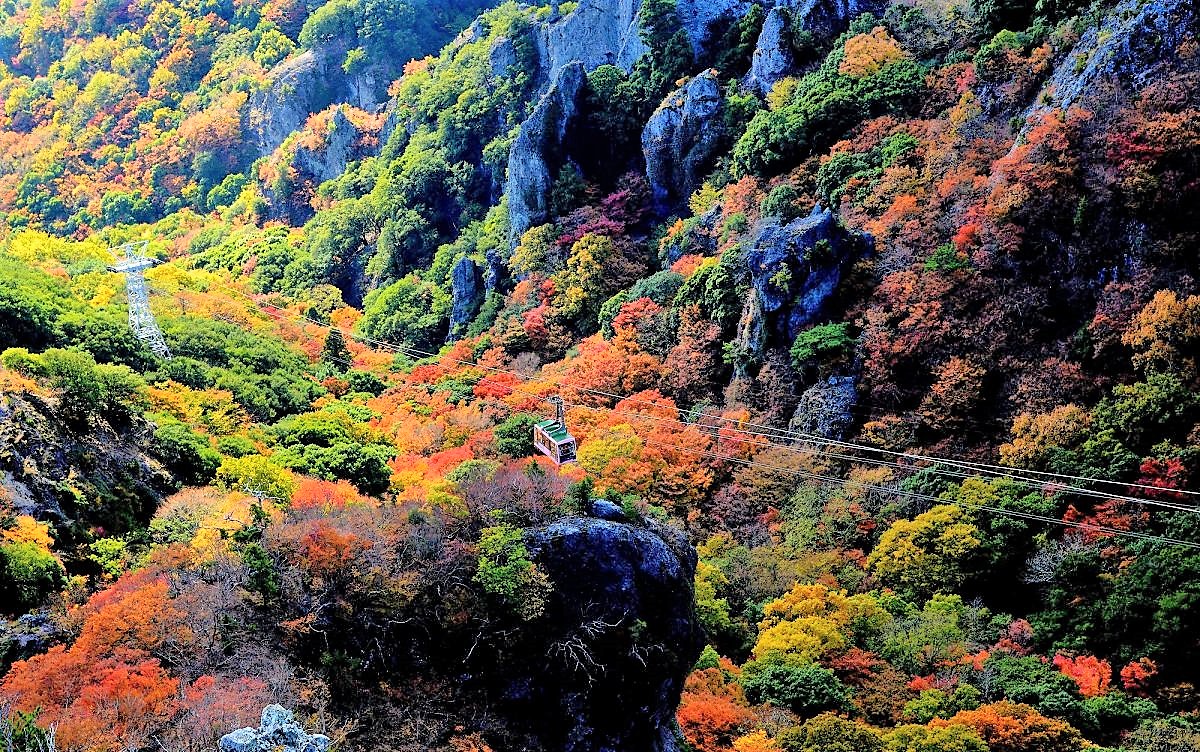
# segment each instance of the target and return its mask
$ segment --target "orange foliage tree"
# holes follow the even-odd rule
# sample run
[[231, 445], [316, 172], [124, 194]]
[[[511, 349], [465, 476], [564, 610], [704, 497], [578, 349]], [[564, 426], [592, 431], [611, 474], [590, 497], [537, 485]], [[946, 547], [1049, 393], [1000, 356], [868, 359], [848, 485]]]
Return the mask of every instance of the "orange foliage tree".
[[1043, 716], [1030, 706], [1003, 701], [981, 706], [974, 710], [961, 711], [949, 719], [935, 719], [929, 724], [934, 727], [946, 727], [954, 725], [965, 725], [975, 729], [988, 746], [989, 752], [1028, 752], [1033, 749], [1039, 752], [1077, 752], [1087, 744], [1078, 730], [1065, 722]]
[[754, 716], [750, 711], [741, 687], [736, 680], [738, 670], [726, 659], [721, 659], [719, 666], [695, 671], [688, 677], [676, 716], [685, 739], [698, 752], [725, 752], [731, 749], [734, 741], [753, 722]]

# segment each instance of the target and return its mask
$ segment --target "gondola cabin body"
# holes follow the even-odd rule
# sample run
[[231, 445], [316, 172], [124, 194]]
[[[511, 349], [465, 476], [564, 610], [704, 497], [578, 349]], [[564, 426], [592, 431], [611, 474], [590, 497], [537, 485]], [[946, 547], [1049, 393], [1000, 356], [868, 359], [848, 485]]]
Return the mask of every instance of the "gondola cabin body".
[[536, 449], [551, 459], [557, 464], [561, 464], [574, 461], [576, 457], [576, 441], [566, 428], [563, 405], [561, 401], [556, 399], [556, 418], [540, 421], [534, 424], [533, 433], [533, 442]]
[[540, 421], [534, 425], [533, 442], [536, 449], [559, 464], [570, 462], [576, 460], [576, 443], [574, 437], [569, 434], [564, 425], [553, 419]]

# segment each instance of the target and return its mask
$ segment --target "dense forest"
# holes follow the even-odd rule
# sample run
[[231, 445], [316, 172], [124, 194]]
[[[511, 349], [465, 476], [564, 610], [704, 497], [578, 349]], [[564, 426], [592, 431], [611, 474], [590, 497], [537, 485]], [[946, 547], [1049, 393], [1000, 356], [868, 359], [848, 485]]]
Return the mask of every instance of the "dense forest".
[[[356, 750], [719, 752], [1200, 752], [1200, 12], [1190, 0], [589, 0], [541, 6], [479, 0], [4, 0], [0, 13], [0, 747], [6, 752]], [[561, 465], [533, 445], [537, 422], [553, 418], [559, 402], [578, 457]], [[129, 322], [143, 278], [163, 351]], [[146, 254], [144, 274], [111, 269], [126, 251]]]

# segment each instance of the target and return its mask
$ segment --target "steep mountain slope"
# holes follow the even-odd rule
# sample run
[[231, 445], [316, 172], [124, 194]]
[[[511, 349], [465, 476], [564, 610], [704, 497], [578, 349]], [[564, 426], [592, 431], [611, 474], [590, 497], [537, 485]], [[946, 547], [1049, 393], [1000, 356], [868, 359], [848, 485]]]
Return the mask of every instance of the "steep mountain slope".
[[[588, 0], [542, 7], [506, 3], [485, 12], [435, 55], [413, 60], [403, 40], [376, 36], [391, 9], [327, 4], [298, 29], [305, 47], [248, 88], [226, 77], [234, 104], [180, 100], [178, 111], [237, 122], [237, 156], [136, 212], [95, 176], [125, 158], [75, 160], [45, 128], [74, 116], [65, 99], [47, 98], [27, 129], [2, 180], [46, 184], [31, 168], [51, 169], [72, 216], [41, 200], [14, 204], [7, 222], [94, 237], [73, 243], [28, 230], [3, 237], [12, 286], [0, 292], [8, 434], [18, 412], [64, 423], [8, 450], [1, 565], [17, 604], [0, 696], [80, 749], [202, 748], [278, 701], [349, 749], [958, 750], [965, 752], [1200, 749], [1196, 575], [1200, 573], [1200, 289], [1200, 12], [1185, 0], [992, 2]], [[100, 269], [101, 247], [140, 237], [152, 241], [154, 305], [174, 357], [159, 360], [122, 332], [117, 284]], [[99, 449], [101, 501], [71, 508], [29, 504], [30, 488], [50, 498], [86, 470], [42, 471], [47, 445]], [[65, 82], [75, 48], [41, 47], [30, 7], [14, 69]], [[579, 460], [560, 467], [536, 454], [529, 434], [560, 397]], [[120, 107], [100, 104], [96, 132], [120, 134]], [[191, 142], [145, 141], [152, 161]], [[112, 212], [94, 221], [77, 212], [95, 200]], [[123, 459], [138, 478], [108, 471]]]
[[12, 3], [0, 11], [0, 94], [6, 103], [0, 125], [4, 133], [3, 180], [0, 184], [0, 215], [7, 225], [42, 227], [82, 237], [93, 229], [131, 221], [150, 221], [186, 208], [206, 213], [236, 201], [255, 160], [267, 154], [312, 115], [339, 101], [373, 112], [386, 97], [386, 89], [407, 61], [438, 50], [486, 6], [481, 0], [440, 0], [384, 3], [371, 0], [339, 0], [327, 3], [271, 2], [253, 5], [228, 2], [85, 2], [55, 6], [37, 0]]

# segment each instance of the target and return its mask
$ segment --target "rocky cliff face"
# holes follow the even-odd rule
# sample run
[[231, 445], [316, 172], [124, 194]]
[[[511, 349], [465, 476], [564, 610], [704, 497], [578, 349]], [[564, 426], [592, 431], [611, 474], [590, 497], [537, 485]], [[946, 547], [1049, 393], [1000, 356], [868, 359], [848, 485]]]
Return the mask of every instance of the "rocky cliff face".
[[[643, 0], [581, 0], [577, 7], [565, 16], [553, 17], [540, 24], [535, 35], [542, 80], [549, 83], [563, 66], [579, 61], [588, 72], [603, 64], [613, 64], [628, 72], [647, 49], [640, 37], [639, 15]], [[677, 0], [679, 18], [695, 52], [699, 53], [709, 40], [711, 25], [722, 17], [739, 18], [752, 6], [751, 0]]]
[[326, 132], [314, 134], [303, 130], [295, 138], [289, 137], [269, 158], [285, 166], [287, 176], [287, 188], [282, 195], [277, 195], [275, 187], [267, 183], [259, 186], [270, 207], [272, 216], [286, 219], [293, 226], [300, 226], [315, 213], [310, 200], [319, 185], [342, 174], [350, 163], [366, 156], [370, 149], [365, 145], [374, 141], [365, 139], [365, 133], [348, 118], [342, 106], [338, 106], [331, 113]]
[[709, 28], [721, 18], [736, 19], [744, 15], [754, 3], [750, 0], [677, 0], [677, 8], [680, 20], [692, 43], [693, 51], [697, 54], [701, 53], [710, 40]]
[[348, 163], [359, 156], [355, 148], [356, 143], [363, 134], [347, 117], [341, 106], [332, 113], [329, 129], [320, 148], [312, 149], [305, 146], [298, 146], [293, 166], [312, 177], [318, 184], [338, 177], [345, 171]]
[[[438, 571], [407, 572], [420, 594], [396, 612], [374, 605], [315, 617], [312, 646], [318, 656], [331, 644], [369, 661], [372, 679], [397, 689], [355, 736], [353, 749], [480, 749], [483, 741], [495, 750], [553, 750], [557, 752], [681, 752], [674, 716], [685, 680], [705, 643], [695, 611], [694, 584], [697, 556], [681, 532], [652, 521], [630, 520], [618, 505], [597, 500], [587, 516], [569, 516], [524, 529], [525, 552], [539, 571], [541, 608], [527, 614], [489, 605], [485, 595], [469, 584], [477, 559], [462, 539], [412, 538], [422, 547], [436, 541], [446, 549], [426, 562]], [[263, 711], [260, 727], [232, 730], [221, 739], [219, 752], [325, 752], [328, 739], [307, 733], [284, 708], [272, 705]], [[476, 741], [470, 747], [450, 741], [466, 737]], [[408, 725], [411, 717], [429, 720]]]
[[550, 89], [543, 95], [530, 116], [521, 126], [509, 154], [506, 185], [508, 200], [510, 231], [510, 244], [514, 247], [522, 234], [528, 229], [544, 221], [548, 215], [550, 193], [554, 172], [560, 165], [562, 147], [568, 128], [578, 109], [579, 100], [586, 78], [585, 65], [576, 61], [559, 70]]
[[818, 41], [827, 42], [846, 30], [851, 20], [864, 13], [880, 14], [890, 4], [890, 0], [783, 0], [797, 22], [798, 28], [813, 35]]
[[532, 748], [570, 752], [675, 752], [674, 713], [685, 677], [702, 649], [703, 638], [695, 617], [693, 583], [697, 555], [679, 533], [664, 528], [640, 526], [593, 518], [567, 518], [526, 532], [526, 543], [539, 568], [547, 575], [555, 588], [544, 615], [522, 632], [516, 654], [539, 657], [499, 667], [497, 675], [505, 678], [499, 703], [516, 728], [524, 731]]
[[1055, 71], [1044, 89], [1044, 94], [1024, 113], [1027, 118], [1056, 108], [1069, 109], [1103, 84], [1120, 83], [1138, 91], [1162, 71], [1185, 39], [1200, 32], [1200, 11], [1193, 0], [1122, 0], [1099, 25], [1090, 27]]
[[382, 105], [382, 94], [390, 80], [387, 71], [368, 69], [352, 76], [345, 74], [340, 63], [346, 52], [338, 48], [309, 50], [281, 63], [269, 73], [270, 84], [251, 98], [246, 113], [246, 126], [258, 155], [265, 156], [275, 150], [289, 135], [302, 127], [309, 116], [336, 103], [347, 103], [368, 111], [378, 110]]
[[452, 295], [452, 304], [450, 317], [449, 340], [457, 339], [476, 314], [482, 301], [484, 276], [481, 268], [473, 259], [464, 257], [457, 262], [452, 271], [451, 277]]
[[642, 146], [648, 178], [656, 201], [661, 207], [671, 207], [686, 199], [699, 185], [723, 143], [722, 116], [723, 98], [715, 72], [706, 71], [667, 97], [647, 123], [642, 134]]
[[572, 12], [556, 19], [552, 18], [539, 25], [534, 36], [542, 80], [552, 83], [562, 69], [572, 63], [580, 63], [587, 72], [602, 65], [613, 64], [628, 72], [646, 49], [639, 36], [637, 17], [642, 0], [583, 0]]
[[748, 87], [764, 95], [778, 81], [785, 77], [795, 67], [795, 55], [792, 48], [790, 24], [790, 14], [785, 8], [777, 6], [769, 11], [759, 35], [753, 55], [751, 68], [745, 82]]

